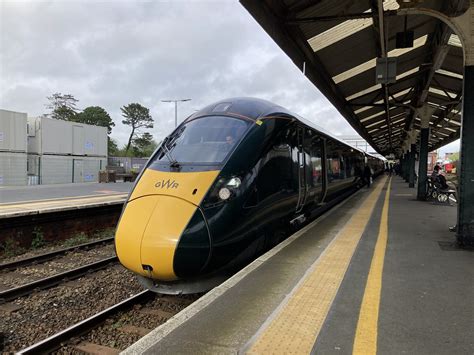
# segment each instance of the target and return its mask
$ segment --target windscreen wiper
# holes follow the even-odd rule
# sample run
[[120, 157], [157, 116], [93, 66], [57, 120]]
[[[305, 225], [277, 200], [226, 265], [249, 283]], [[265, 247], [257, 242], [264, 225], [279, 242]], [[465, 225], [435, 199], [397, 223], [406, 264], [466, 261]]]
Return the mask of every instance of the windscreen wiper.
[[170, 163], [170, 167], [179, 167], [179, 164], [176, 159], [174, 159], [168, 147], [167, 146], [168, 141], [164, 141], [162, 145], [162, 149], [165, 155], [169, 161]]

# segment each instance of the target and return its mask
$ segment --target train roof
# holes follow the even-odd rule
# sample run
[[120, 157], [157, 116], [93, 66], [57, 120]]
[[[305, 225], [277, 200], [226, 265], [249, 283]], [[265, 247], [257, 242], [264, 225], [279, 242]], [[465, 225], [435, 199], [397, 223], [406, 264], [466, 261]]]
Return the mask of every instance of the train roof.
[[352, 146], [346, 142], [329, 132], [325, 129], [302, 117], [290, 111], [283, 107], [266, 100], [256, 98], [244, 97], [235, 97], [221, 100], [205, 107], [192, 115], [188, 118], [190, 119], [202, 116], [219, 114], [226, 115], [233, 115], [244, 116], [247, 118], [254, 120], [267, 116], [276, 115], [287, 115], [296, 119], [305, 125], [320, 132], [329, 137], [353, 149], [361, 152], [367, 155], [367, 153], [359, 148]]

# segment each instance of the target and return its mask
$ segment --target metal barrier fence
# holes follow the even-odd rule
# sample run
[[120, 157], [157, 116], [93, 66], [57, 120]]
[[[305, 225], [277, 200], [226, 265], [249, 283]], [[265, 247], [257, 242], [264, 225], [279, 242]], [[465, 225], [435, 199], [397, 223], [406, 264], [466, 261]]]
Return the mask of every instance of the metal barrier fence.
[[131, 170], [132, 170], [136, 172], [140, 172], [144, 167], [146, 164], [148, 160], [148, 158], [125, 157], [108, 157], [108, 166], [119, 167], [123, 167], [128, 174]]

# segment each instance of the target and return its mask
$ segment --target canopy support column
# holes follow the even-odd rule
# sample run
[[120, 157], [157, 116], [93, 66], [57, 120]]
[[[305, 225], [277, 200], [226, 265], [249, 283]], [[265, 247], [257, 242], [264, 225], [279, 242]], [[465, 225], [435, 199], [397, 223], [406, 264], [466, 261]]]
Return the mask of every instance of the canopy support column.
[[428, 150], [430, 130], [429, 125], [430, 119], [432, 115], [432, 111], [428, 105], [424, 105], [420, 112], [421, 123], [420, 142], [419, 156], [418, 181], [417, 200], [426, 200], [427, 184], [427, 176]]
[[469, 65], [464, 68], [464, 78], [463, 82], [464, 88], [462, 118], [461, 141], [460, 164], [460, 171], [458, 175], [459, 190], [458, 205], [457, 238], [459, 243], [463, 245], [474, 245], [474, 138], [474, 100], [474, 62], [473, 65]]
[[409, 143], [410, 141], [409, 150], [410, 148], [409, 157], [409, 167], [408, 178], [409, 188], [414, 188], [415, 186], [415, 168], [416, 146], [416, 131], [412, 131], [410, 135], [410, 138]]

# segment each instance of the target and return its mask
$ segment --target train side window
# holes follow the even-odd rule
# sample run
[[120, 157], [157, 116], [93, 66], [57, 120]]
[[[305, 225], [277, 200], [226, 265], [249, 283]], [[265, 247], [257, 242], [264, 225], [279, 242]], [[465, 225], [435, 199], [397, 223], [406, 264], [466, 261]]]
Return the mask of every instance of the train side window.
[[312, 187], [322, 187], [322, 140], [320, 136], [313, 132], [308, 138], [309, 138], [307, 142], [305, 142], [305, 148], [308, 152], [309, 164], [309, 169], [308, 184]]
[[257, 189], [259, 203], [270, 197], [287, 192], [293, 189], [292, 154], [294, 143], [294, 133], [290, 128], [285, 129], [275, 137], [272, 147], [262, 157], [260, 161], [260, 167], [257, 180]]
[[343, 178], [342, 168], [343, 170], [343, 163], [341, 159], [341, 150], [339, 144], [334, 141], [328, 140], [326, 145], [327, 153], [327, 161], [328, 183], [339, 181]]

